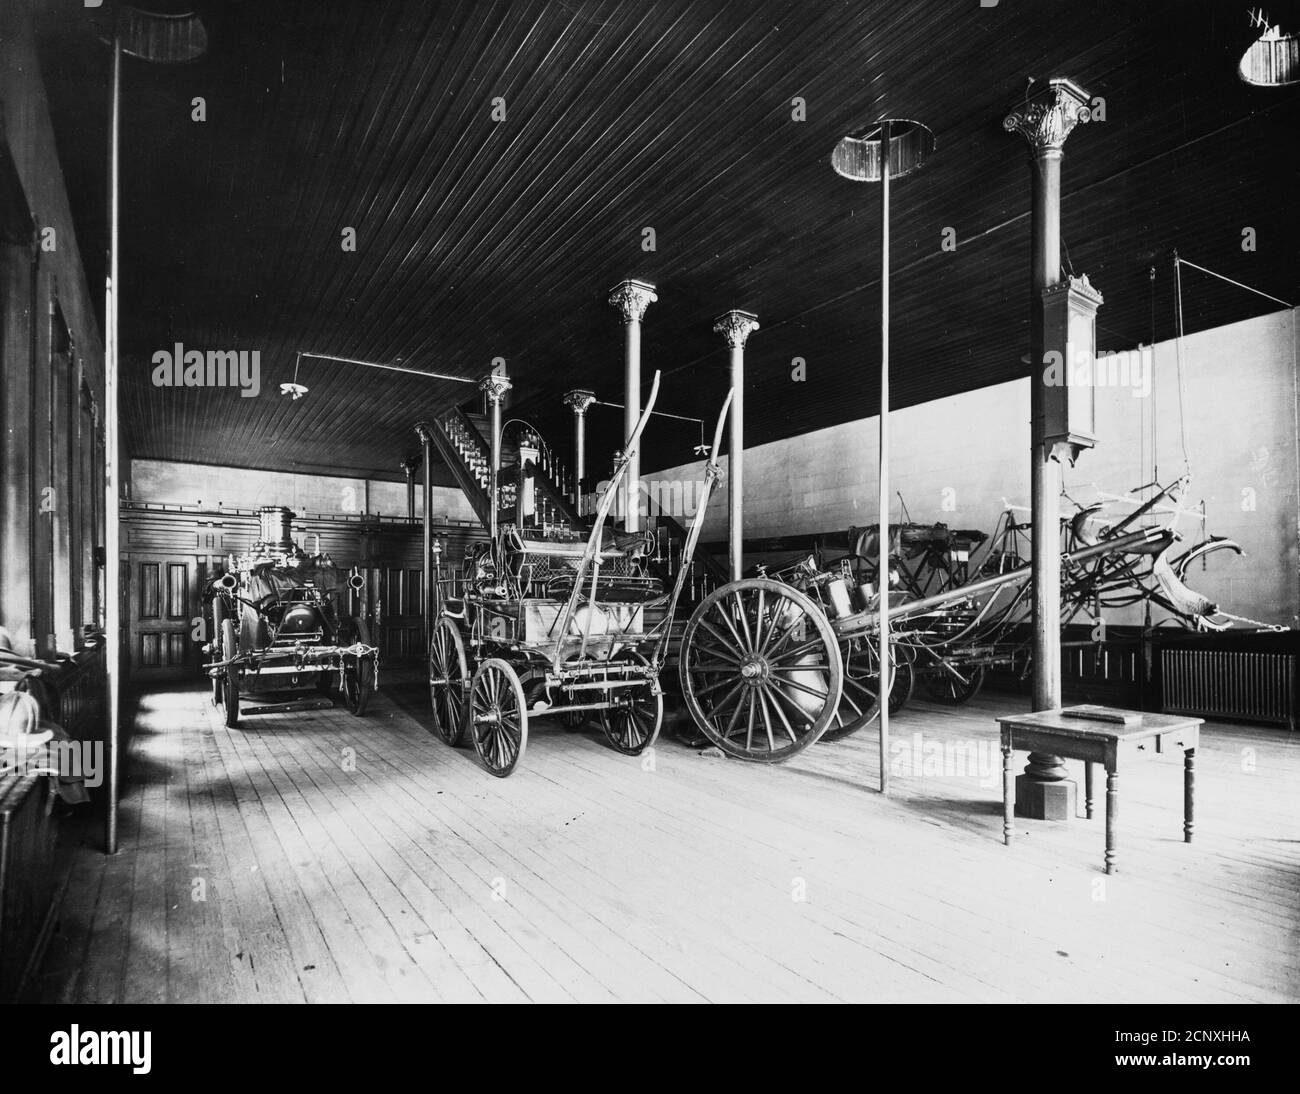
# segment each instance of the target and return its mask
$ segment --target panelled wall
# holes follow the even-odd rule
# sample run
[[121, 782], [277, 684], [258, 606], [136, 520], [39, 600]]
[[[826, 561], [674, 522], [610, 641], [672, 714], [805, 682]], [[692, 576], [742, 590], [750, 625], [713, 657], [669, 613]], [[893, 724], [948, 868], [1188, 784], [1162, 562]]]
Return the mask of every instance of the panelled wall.
[[[204, 589], [208, 579], [226, 571], [229, 555], [246, 552], [259, 537], [256, 510], [210, 510], [137, 502], [122, 507], [122, 575], [127, 637], [123, 654], [127, 672], [136, 683], [199, 673]], [[355, 567], [367, 579], [363, 591], [340, 590], [340, 607], [349, 615], [365, 618], [380, 649], [381, 662], [414, 662], [424, 657], [422, 622], [424, 589], [422, 559], [423, 528], [421, 520], [306, 513], [293, 521], [294, 542], [310, 553], [326, 551], [344, 574]], [[483, 537], [478, 523], [438, 521], [433, 528], [443, 558], [450, 565], [460, 561], [469, 542]]]
[[[131, 460], [129, 493], [133, 501], [195, 506], [207, 509], [232, 508], [253, 508], [263, 505], [285, 505], [296, 511], [402, 517], [407, 516], [407, 488], [405, 483], [175, 462], [147, 459]], [[433, 484], [431, 513], [436, 521], [478, 521], [473, 510], [460, 488]], [[415, 492], [415, 515], [423, 516], [422, 484], [417, 480]]]
[[[1234, 538], [1246, 550], [1243, 559], [1216, 555], [1214, 567], [1193, 567], [1187, 583], [1235, 614], [1287, 626], [1300, 624], [1300, 467], [1297, 392], [1297, 311], [1287, 310], [1191, 335], [1154, 346], [1154, 383], [1096, 389], [1098, 445], [1064, 473], [1068, 497], [1084, 504], [1132, 491], [1157, 477], [1166, 486], [1188, 469], [1192, 481], [1177, 526], [1190, 544], [1203, 534], [1193, 508], [1204, 505], [1207, 533]], [[1020, 380], [910, 407], [891, 415], [893, 522], [903, 517], [903, 501], [912, 520], [992, 532], [1005, 505], [1015, 506], [1018, 519], [1029, 521], [1029, 380]], [[878, 423], [873, 417], [746, 449], [745, 539], [828, 532], [876, 523]], [[663, 495], [702, 478], [701, 461], [643, 474]], [[764, 368], [760, 329], [746, 346], [752, 398], [779, 398], [779, 380], [758, 387]], [[726, 540], [727, 483], [724, 478], [705, 516], [704, 542]], [[1112, 623], [1141, 623], [1140, 617], [1117, 614]]]
[[18, 652], [49, 658], [82, 649], [87, 626], [102, 626], [103, 616], [103, 468], [103, 356], [95, 300], [85, 280], [25, 5], [0, 4], [0, 490], [0, 621]]

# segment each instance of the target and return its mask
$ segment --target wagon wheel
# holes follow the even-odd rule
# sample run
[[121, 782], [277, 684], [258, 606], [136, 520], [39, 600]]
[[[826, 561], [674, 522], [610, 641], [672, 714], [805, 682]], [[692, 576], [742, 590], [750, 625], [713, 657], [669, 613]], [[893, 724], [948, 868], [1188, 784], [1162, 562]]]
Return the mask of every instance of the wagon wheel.
[[428, 663], [430, 692], [433, 715], [433, 729], [445, 742], [454, 747], [460, 743], [463, 736], [466, 682], [469, 675], [464, 641], [456, 624], [444, 615], [437, 622], [430, 643]]
[[470, 693], [469, 727], [475, 749], [481, 761], [490, 773], [498, 777], [510, 776], [526, 749], [528, 719], [521, 682], [510, 664], [500, 658], [490, 658], [478, 666], [472, 678]]
[[[844, 666], [844, 684], [842, 696], [834, 718], [821, 738], [822, 742], [836, 741], [874, 722], [879, 714], [879, 679], [877, 647], [867, 637], [847, 640], [840, 648]], [[889, 707], [891, 715], [898, 712], [913, 694], [914, 675], [910, 661], [904, 656], [894, 656], [892, 681], [889, 692]]]
[[[822, 742], [837, 741], [874, 722], [879, 717], [879, 663], [875, 647], [868, 638], [850, 639], [841, 646], [844, 674], [841, 698], [830, 723], [820, 738]], [[891, 713], [893, 708], [891, 688]]]
[[817, 740], [832, 722], [839, 703], [843, 681], [843, 665], [837, 639], [822, 610], [804, 594], [780, 582], [765, 578], [746, 578], [718, 588], [700, 604], [689, 621], [682, 638], [679, 665], [684, 701], [700, 732], [725, 753], [743, 759], [765, 762], [782, 761]]
[[898, 659], [895, 663], [895, 677], [889, 695], [889, 709], [891, 716], [901, 710], [912, 697], [914, 692], [916, 675], [911, 661], [905, 657]]
[[[225, 710], [225, 725], [230, 728], [238, 727], [239, 716], [238, 666], [232, 664], [225, 667], [222, 675], [223, 699]], [[227, 618], [222, 621], [222, 637], [220, 653], [220, 660], [228, 660], [236, 654], [235, 628], [233, 620]]]
[[[356, 716], [363, 716], [374, 690], [375, 672], [374, 655], [362, 657], [350, 657], [345, 662], [342, 675], [343, 697], [348, 711]], [[355, 616], [352, 620], [352, 636], [355, 642], [366, 645], [371, 645], [368, 624], [363, 620]]]
[[985, 676], [985, 668], [981, 664], [964, 673], [965, 683], [943, 668], [936, 672], [926, 674], [923, 678], [923, 687], [928, 698], [939, 704], [954, 706], [963, 704], [973, 698], [981, 689]]
[[575, 711], [565, 711], [558, 716], [563, 727], [567, 730], [574, 731], [582, 727], [586, 722], [590, 711], [577, 710]]
[[[223, 660], [224, 656], [221, 652], [221, 645], [225, 607], [222, 597], [218, 595], [212, 599], [212, 621], [213, 647], [216, 653], [215, 660]], [[223, 674], [210, 677], [212, 695], [211, 699], [214, 706], [221, 706], [224, 698]]]
[[[652, 680], [642, 687], [634, 689], [620, 689], [613, 694], [620, 705], [600, 712], [601, 725], [607, 740], [616, 751], [626, 755], [639, 755], [654, 744], [662, 724], [664, 706], [662, 692]], [[628, 650], [620, 653], [615, 660], [630, 660], [643, 665], [649, 664], [640, 653]]]

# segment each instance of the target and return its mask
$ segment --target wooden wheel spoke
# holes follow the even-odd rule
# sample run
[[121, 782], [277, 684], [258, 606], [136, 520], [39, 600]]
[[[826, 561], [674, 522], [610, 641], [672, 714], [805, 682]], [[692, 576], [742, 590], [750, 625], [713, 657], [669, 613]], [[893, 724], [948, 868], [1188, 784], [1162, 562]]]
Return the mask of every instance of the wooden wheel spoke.
[[715, 627], [706, 619], [699, 619], [699, 626], [715, 637], [721, 644], [723, 649], [734, 650], [739, 650], [739, 639], [737, 635], [734, 642]]
[[771, 657], [777, 655], [781, 650], [784, 643], [795, 633], [801, 621], [798, 615], [792, 617], [781, 626], [775, 621], [769, 631], [768, 636], [759, 652], [763, 656]]
[[[723, 622], [730, 633], [735, 644], [734, 648], [740, 652], [749, 652], [749, 648], [740, 635], [729, 617], [729, 613], [722, 609], [721, 601], [715, 607], [714, 614]], [[725, 643], [725, 637], [715, 629], [709, 628], [717, 637]], [[701, 619], [701, 625], [708, 627], [707, 621]]]
[[714, 705], [710, 714], [711, 720], [716, 721], [727, 709], [731, 700], [737, 696], [746, 686], [743, 681], [739, 681], [734, 684], [732, 689], [726, 694], [720, 702]]
[[744, 635], [746, 648], [751, 650], [755, 648], [755, 644], [749, 624], [747, 607], [743, 598], [739, 592], [734, 592], [732, 598], [735, 603], [737, 615]]
[[830, 664], [824, 660], [816, 660], [812, 661], [806, 660], [806, 656], [793, 663], [781, 662], [769, 666], [769, 672], [786, 674], [797, 673], [814, 673], [825, 674], [830, 672], [831, 668]]
[[785, 649], [777, 648], [769, 651], [765, 656], [770, 660], [779, 658], [783, 660], [800, 657], [810, 652], [826, 649], [820, 641], [814, 639], [804, 642], [796, 647]]
[[779, 685], [791, 687], [824, 701], [829, 698], [829, 693], [812, 688], [798, 681], [775, 677], [770, 678], [772, 685]]
[[739, 658], [734, 655], [729, 648], [720, 647], [713, 644], [700, 641], [697, 644], [699, 652], [718, 658], [727, 663], [734, 666], [739, 665]]
[[768, 712], [767, 698], [765, 693], [765, 689], [758, 689], [759, 700], [762, 710], [762, 714], [769, 752], [777, 752], [775, 740], [772, 731], [771, 719]]
[[[789, 737], [792, 743], [797, 742], [798, 738], [793, 729], [785, 713], [780, 704], [775, 701], [776, 698], [788, 699], [778, 688], [774, 687], [770, 689], [774, 699], [773, 706]], [[801, 709], [801, 716], [804, 714]]]
[[736, 705], [730, 720], [723, 734], [724, 737], [730, 737], [740, 718], [741, 713], [745, 708], [748, 702], [752, 702], [751, 696], [748, 694], [742, 695]]
[[695, 694], [698, 696], [706, 695], [714, 691], [729, 684], [733, 683], [734, 677], [728, 675], [728, 677], [700, 688], [695, 689]]
[[842, 703], [847, 703], [860, 716], [866, 714], [850, 695], [846, 680], [846, 685], [843, 690], [841, 699]]
[[734, 673], [739, 667], [737, 662], [708, 663], [708, 664], [697, 662], [691, 666], [691, 671], [701, 673]]

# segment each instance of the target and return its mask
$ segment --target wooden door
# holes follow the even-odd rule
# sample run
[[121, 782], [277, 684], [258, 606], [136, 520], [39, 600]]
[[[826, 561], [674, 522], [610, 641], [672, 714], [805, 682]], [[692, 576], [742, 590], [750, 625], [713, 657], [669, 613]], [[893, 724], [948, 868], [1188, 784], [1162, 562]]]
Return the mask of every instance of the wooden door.
[[422, 631], [423, 624], [422, 571], [419, 567], [387, 566], [379, 569], [380, 597], [381, 608], [377, 642], [380, 648], [381, 663], [421, 663], [425, 655]]
[[198, 556], [134, 554], [130, 556], [130, 586], [127, 592], [129, 619], [129, 662], [132, 679], [141, 681], [179, 678], [196, 672], [199, 644], [193, 638], [195, 620], [202, 615], [199, 600], [200, 567]]

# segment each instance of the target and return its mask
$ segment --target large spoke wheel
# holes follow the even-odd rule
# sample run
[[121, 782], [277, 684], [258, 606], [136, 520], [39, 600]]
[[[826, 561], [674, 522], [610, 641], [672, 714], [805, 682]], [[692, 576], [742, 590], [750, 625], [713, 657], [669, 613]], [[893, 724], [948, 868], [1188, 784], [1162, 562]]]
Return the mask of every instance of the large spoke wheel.
[[[375, 660], [373, 654], [367, 656], [349, 656], [345, 659], [342, 676], [343, 697], [348, 711], [356, 716], [364, 715], [375, 686]], [[364, 620], [354, 617], [352, 621], [352, 642], [371, 645], [368, 625]]]
[[837, 639], [822, 610], [803, 593], [769, 578], [747, 578], [718, 588], [697, 607], [683, 634], [679, 659], [683, 696], [689, 712], [702, 733], [725, 753], [749, 761], [780, 762], [816, 741], [833, 721], [839, 704], [843, 680], [843, 666]]
[[973, 698], [981, 689], [985, 676], [985, 668], [981, 665], [972, 668], [954, 666], [958, 675], [953, 674], [941, 666], [923, 677], [923, 686], [927, 697], [936, 703], [952, 706], [961, 705]]
[[350, 658], [343, 668], [343, 695], [346, 706], [350, 713], [359, 717], [364, 715], [374, 691], [375, 667], [373, 657]]
[[891, 716], [899, 712], [912, 697], [914, 692], [916, 675], [911, 661], [901, 656], [895, 663], [895, 677], [889, 693], [889, 709]]
[[429, 684], [433, 717], [433, 729], [445, 742], [454, 747], [460, 743], [463, 735], [466, 685], [468, 677], [467, 659], [464, 642], [456, 623], [444, 616], [437, 621], [430, 643], [429, 658]]
[[[820, 739], [824, 742], [839, 740], [874, 722], [879, 717], [879, 700], [880, 680], [878, 652], [872, 637], [849, 639], [840, 649], [845, 673], [841, 698], [830, 724]], [[893, 708], [891, 688], [891, 713]]]
[[[239, 674], [238, 665], [227, 665], [223, 672], [222, 680], [225, 726], [232, 728], [237, 727], [239, 719], [239, 693], [238, 686]], [[233, 620], [226, 618], [222, 624], [222, 636], [220, 654], [220, 660], [228, 660], [236, 654], [235, 626]]]
[[474, 748], [484, 766], [493, 776], [504, 777], [511, 775], [526, 749], [528, 720], [522, 685], [514, 669], [504, 660], [492, 657], [479, 665], [472, 677], [468, 723]]
[[[655, 680], [649, 680], [644, 686], [633, 689], [615, 689], [612, 694], [617, 706], [600, 712], [601, 725], [607, 740], [615, 750], [626, 755], [638, 755], [654, 744], [662, 724], [664, 707], [662, 693]], [[624, 651], [618, 655], [618, 660], [630, 660], [642, 665], [649, 664], [644, 657], [634, 651]]]

